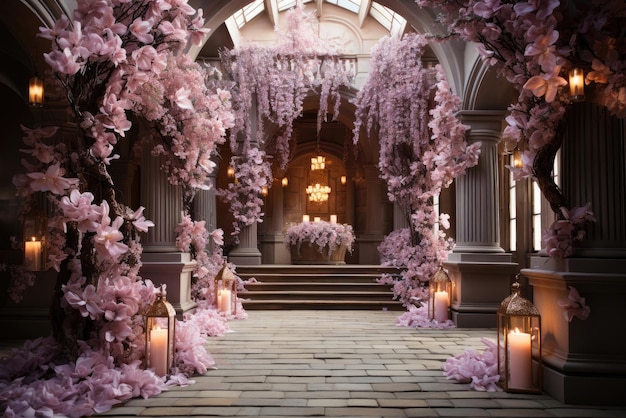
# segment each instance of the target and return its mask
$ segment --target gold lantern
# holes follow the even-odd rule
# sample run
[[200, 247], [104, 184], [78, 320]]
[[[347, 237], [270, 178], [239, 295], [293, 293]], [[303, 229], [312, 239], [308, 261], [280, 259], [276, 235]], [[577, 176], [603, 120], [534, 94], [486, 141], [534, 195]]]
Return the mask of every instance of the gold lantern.
[[175, 345], [175, 332], [176, 312], [172, 305], [167, 301], [166, 297], [165, 286], [162, 286], [155, 301], [149, 309], [145, 316], [146, 344], [145, 342], [146, 364], [146, 368], [153, 369], [158, 376], [164, 376], [168, 374], [174, 363]]
[[570, 100], [574, 102], [580, 102], [585, 100], [584, 89], [584, 71], [580, 68], [572, 68], [569, 72], [569, 76]]
[[531, 393], [540, 393], [542, 388], [541, 373], [541, 319], [538, 310], [529, 300], [522, 296], [519, 283], [515, 282], [512, 286], [512, 293], [502, 301], [497, 313], [498, 359], [498, 370], [502, 380], [504, 390], [508, 392]]
[[215, 297], [215, 303], [219, 311], [227, 315], [236, 314], [237, 302], [237, 281], [235, 275], [228, 267], [226, 259], [224, 259], [224, 265], [215, 277], [214, 281]]
[[429, 319], [439, 322], [444, 322], [450, 318], [450, 303], [452, 291], [451, 281], [448, 274], [443, 268], [440, 264], [439, 270], [429, 282]]
[[23, 264], [26, 269], [33, 271], [41, 271], [45, 270], [45, 238], [47, 226], [47, 219], [43, 211], [33, 210], [25, 215], [23, 227], [24, 251], [24, 259]]

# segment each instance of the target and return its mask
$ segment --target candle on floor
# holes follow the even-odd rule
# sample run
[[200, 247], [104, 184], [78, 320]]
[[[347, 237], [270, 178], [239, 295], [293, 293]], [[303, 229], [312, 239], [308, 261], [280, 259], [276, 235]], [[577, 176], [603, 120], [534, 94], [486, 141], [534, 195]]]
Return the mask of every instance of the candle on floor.
[[303, 215], [303, 217], [302, 221], [305, 222], [309, 222], [310, 220], [310, 219], [309, 215]]
[[31, 241], [25, 241], [25, 266], [31, 270], [36, 271], [41, 270], [41, 260], [42, 242], [35, 239], [35, 237], [32, 237]]
[[330, 223], [335, 224], [337, 223], [337, 215], [333, 214], [331, 215], [330, 216]]
[[220, 303], [220, 311], [229, 314], [231, 313], [231, 291], [227, 289], [222, 289], [220, 295], [221, 302]]
[[445, 322], [448, 318], [448, 292], [444, 291], [435, 292], [434, 305], [435, 303], [434, 310], [434, 319], [438, 322]]
[[508, 335], [509, 359], [509, 381], [508, 386], [511, 388], [529, 388], [532, 386], [531, 375], [531, 334], [520, 332], [516, 327], [516, 331], [511, 331]]
[[158, 376], [165, 376], [167, 373], [167, 347], [168, 333], [167, 329], [156, 328], [150, 331], [150, 365]]

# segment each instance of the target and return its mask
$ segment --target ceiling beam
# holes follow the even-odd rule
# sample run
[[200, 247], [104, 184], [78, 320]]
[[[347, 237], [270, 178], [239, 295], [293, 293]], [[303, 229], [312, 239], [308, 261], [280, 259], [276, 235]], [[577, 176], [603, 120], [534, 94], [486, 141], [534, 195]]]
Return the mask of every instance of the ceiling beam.
[[277, 0], [264, 0], [265, 9], [268, 17], [273, 27], [276, 27], [278, 24], [278, 16], [279, 14], [278, 9]]
[[361, 27], [362, 28], [366, 19], [369, 14], [371, 6], [372, 1], [370, 0], [362, 0], [361, 3], [359, 10], [358, 16], [359, 22], [359, 27]]

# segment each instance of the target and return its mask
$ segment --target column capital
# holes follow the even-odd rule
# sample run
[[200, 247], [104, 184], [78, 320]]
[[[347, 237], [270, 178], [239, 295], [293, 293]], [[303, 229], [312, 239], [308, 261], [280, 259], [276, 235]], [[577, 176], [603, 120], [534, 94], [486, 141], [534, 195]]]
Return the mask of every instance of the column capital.
[[476, 131], [495, 132], [502, 133], [505, 116], [509, 113], [507, 111], [493, 110], [463, 110], [456, 113], [462, 123], [470, 126], [471, 131]]

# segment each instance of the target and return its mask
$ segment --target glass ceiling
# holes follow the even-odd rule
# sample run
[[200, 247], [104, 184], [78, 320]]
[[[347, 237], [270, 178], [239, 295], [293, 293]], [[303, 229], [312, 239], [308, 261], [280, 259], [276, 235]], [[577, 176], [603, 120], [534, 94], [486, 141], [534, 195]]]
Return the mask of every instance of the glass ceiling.
[[[390, 9], [376, 2], [371, 2], [371, 6], [369, 12], [370, 16], [384, 27], [393, 35], [400, 34], [404, 29], [406, 25], [406, 20], [401, 16]], [[236, 12], [232, 16], [236, 23], [239, 30], [247, 23], [260, 14], [265, 10], [264, 0], [256, 0]], [[361, 0], [325, 0], [325, 2], [336, 5], [354, 13], [358, 13], [361, 7]], [[296, 0], [277, 0], [278, 13], [284, 11], [296, 5]], [[308, 3], [313, 0], [303, 0], [303, 3]]]

